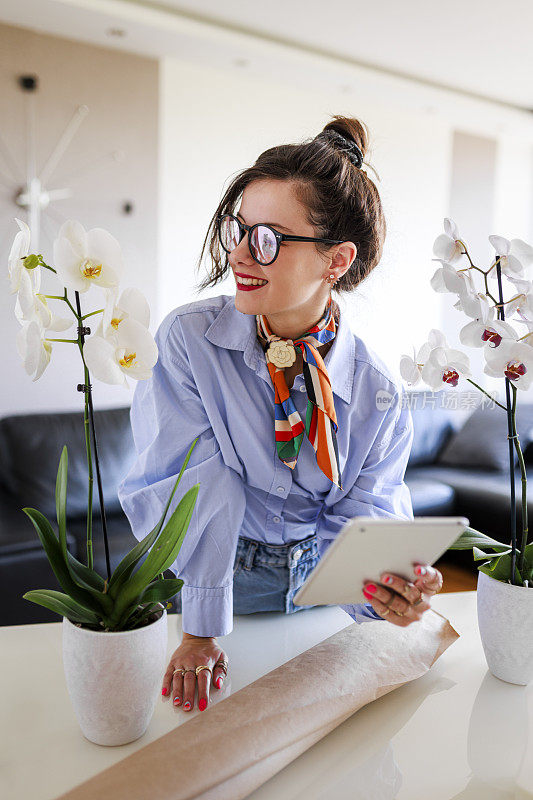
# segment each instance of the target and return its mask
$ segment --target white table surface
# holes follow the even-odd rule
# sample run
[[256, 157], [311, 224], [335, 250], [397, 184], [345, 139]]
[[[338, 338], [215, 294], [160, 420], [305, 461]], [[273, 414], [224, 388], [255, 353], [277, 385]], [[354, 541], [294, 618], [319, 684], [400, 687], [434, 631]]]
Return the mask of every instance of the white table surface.
[[[312, 800], [316, 798], [362, 800], [393, 798], [400, 800], [490, 800], [533, 798], [533, 740], [530, 723], [533, 718], [533, 683], [525, 687], [509, 684], [492, 676], [487, 667], [477, 627], [476, 591], [438, 594], [432, 601], [433, 608], [446, 616], [460, 635], [425, 675], [366, 705], [252, 794], [253, 800]], [[61, 622], [0, 627], [1, 700], [0, 797], [10, 800], [50, 800], [139, 749], [200, 712], [196, 707], [189, 713], [173, 707], [169, 701], [159, 700], [145, 735], [133, 743], [117, 747], [102, 747], [89, 742], [81, 733], [68, 696], [63, 668]], [[220, 700], [353, 622], [338, 606], [310, 609], [291, 615], [276, 613], [236, 616], [232, 633], [219, 639], [231, 662], [225, 688], [212, 691], [210, 703]], [[169, 614], [169, 658], [181, 640], [181, 615]]]

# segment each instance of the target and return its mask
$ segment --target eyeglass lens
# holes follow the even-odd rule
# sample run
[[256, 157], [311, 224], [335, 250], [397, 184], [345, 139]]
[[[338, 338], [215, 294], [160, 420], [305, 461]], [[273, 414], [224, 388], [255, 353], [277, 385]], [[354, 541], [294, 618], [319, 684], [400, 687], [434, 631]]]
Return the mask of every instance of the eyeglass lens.
[[[250, 239], [250, 246], [254, 256], [260, 263], [266, 265], [272, 262], [276, 255], [277, 249], [277, 241], [273, 232], [266, 226], [259, 225], [252, 232]], [[236, 218], [227, 215], [222, 218], [220, 225], [220, 235], [222, 245], [227, 252], [230, 252], [237, 247], [241, 240], [241, 232], [246, 233], [240, 227]]]

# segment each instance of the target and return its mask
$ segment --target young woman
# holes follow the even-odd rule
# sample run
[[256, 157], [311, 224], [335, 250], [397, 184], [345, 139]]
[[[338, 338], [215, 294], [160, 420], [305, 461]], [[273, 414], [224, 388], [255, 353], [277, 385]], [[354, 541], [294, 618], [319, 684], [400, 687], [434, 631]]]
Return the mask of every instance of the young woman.
[[[275, 610], [291, 613], [310, 607], [293, 605], [294, 595], [347, 520], [360, 515], [413, 519], [413, 508], [404, 475], [413, 437], [411, 412], [401, 401], [402, 390], [379, 357], [353, 332], [331, 291], [352, 292], [380, 261], [386, 228], [379, 192], [362, 167], [367, 145], [367, 130], [360, 121], [336, 115], [313, 140], [270, 148], [232, 181], [212, 218], [199, 261], [208, 243], [213, 266], [200, 291], [232, 274], [237, 294], [216, 296], [182, 305], [167, 315], [155, 335], [160, 355], [150, 380], [137, 383], [130, 415], [138, 458], [119, 488], [119, 499], [139, 540], [157, 523], [192, 442], [198, 438], [169, 512], [189, 487], [200, 483], [195, 509], [173, 570], [185, 583], [177, 597], [184, 635], [164, 675], [162, 693], [187, 710], [193, 708], [196, 684], [201, 711], [208, 703], [211, 686], [220, 688], [229, 663], [216, 638], [232, 631], [232, 615]], [[342, 606], [357, 623], [369, 617], [407, 626], [430, 608], [429, 598], [442, 588], [442, 573], [426, 564], [412, 582], [385, 573], [364, 588], [370, 603]]]

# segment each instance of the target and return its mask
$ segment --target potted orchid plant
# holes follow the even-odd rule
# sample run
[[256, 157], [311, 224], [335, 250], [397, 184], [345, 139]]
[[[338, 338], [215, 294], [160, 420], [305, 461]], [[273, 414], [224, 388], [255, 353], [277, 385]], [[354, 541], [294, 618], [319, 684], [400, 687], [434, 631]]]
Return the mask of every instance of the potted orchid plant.
[[[533, 590], [533, 546], [528, 540], [527, 474], [516, 425], [517, 393], [529, 391], [533, 378], [533, 282], [526, 276], [533, 264], [533, 247], [521, 240], [492, 235], [488, 239], [495, 251], [493, 263], [485, 270], [474, 264], [454, 221], [446, 217], [443, 231], [434, 242], [433, 253], [441, 265], [430, 279], [431, 287], [438, 292], [449, 293], [457, 299], [453, 306], [470, 320], [460, 329], [459, 338], [462, 345], [481, 349], [485, 374], [505, 380], [506, 404], [500, 403], [473, 380], [468, 355], [461, 350], [449, 347], [443, 332], [432, 328], [427, 340], [413, 356], [403, 355], [400, 361], [400, 374], [410, 387], [422, 380], [435, 391], [467, 381], [493, 400], [507, 417], [510, 473], [511, 521], [510, 531], [501, 531], [505, 540], [509, 534], [510, 544], [504, 544], [470, 527], [466, 528], [450, 549], [473, 549], [473, 560], [484, 562], [478, 566], [477, 605], [479, 629], [489, 669], [497, 677], [509, 682], [525, 685], [533, 678]], [[515, 496], [515, 451], [518, 459], [521, 478], [521, 539], [517, 544]], [[511, 285], [510, 297], [504, 299], [502, 277]], [[516, 324], [526, 326], [526, 334], [516, 331]], [[476, 278], [481, 280], [481, 291], [476, 284]]]
[[[62, 617], [63, 659], [67, 686], [82, 733], [91, 741], [104, 745], [126, 744], [143, 735], [154, 712], [167, 651], [167, 601], [182, 589], [183, 580], [162, 576], [177, 557], [194, 510], [199, 484], [188, 489], [164, 525], [173, 497], [196, 442], [192, 443], [159, 522], [111, 571], [106, 521], [91, 392], [91, 375], [108, 384], [129, 386], [128, 376], [136, 380], [148, 379], [158, 357], [157, 345], [148, 328], [151, 310], [141, 292], [131, 286], [118, 295], [124, 264], [119, 242], [102, 227], [86, 231], [80, 223], [70, 219], [61, 226], [53, 245], [54, 267], [45, 263], [42, 254], [30, 253], [31, 233], [27, 224], [16, 218], [19, 228], [11, 248], [8, 264], [11, 293], [16, 293], [15, 314], [21, 326], [15, 341], [27, 373], [38, 381], [49, 363], [56, 343], [76, 345], [82, 358], [83, 380], [76, 388], [84, 394], [84, 424], [88, 477], [86, 564], [67, 549], [67, 516], [66, 512], [68, 453], [65, 445], [60, 456], [55, 491], [57, 534], [49, 520], [36, 508], [22, 508], [32, 522], [63, 592], [41, 588], [24, 593], [23, 598], [51, 609]], [[93, 471], [96, 475], [106, 558], [107, 576], [101, 576], [93, 567]], [[100, 307], [82, 314], [80, 296], [94, 286], [104, 294]], [[62, 283], [61, 292], [42, 293], [40, 285], [43, 269]], [[71, 316], [56, 315], [47, 301], [61, 303]], [[93, 334], [86, 321], [98, 315], [100, 320]], [[62, 338], [75, 322], [77, 332], [70, 338]]]

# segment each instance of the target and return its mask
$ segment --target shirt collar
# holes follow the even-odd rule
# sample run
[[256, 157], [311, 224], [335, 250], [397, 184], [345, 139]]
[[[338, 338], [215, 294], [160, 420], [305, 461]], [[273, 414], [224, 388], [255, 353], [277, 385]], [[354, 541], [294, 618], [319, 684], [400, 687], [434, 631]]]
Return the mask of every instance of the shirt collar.
[[[257, 337], [255, 314], [245, 314], [236, 309], [233, 295], [228, 300], [205, 333], [205, 337], [214, 344], [225, 348], [243, 351], [243, 358], [248, 367], [253, 370], [272, 387], [272, 382], [266, 364], [265, 354]], [[356, 349], [354, 337], [344, 313], [341, 308], [339, 321], [333, 344], [324, 359], [333, 392], [349, 404], [351, 400], [356, 361]]]

